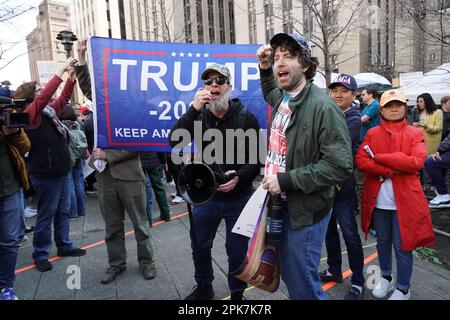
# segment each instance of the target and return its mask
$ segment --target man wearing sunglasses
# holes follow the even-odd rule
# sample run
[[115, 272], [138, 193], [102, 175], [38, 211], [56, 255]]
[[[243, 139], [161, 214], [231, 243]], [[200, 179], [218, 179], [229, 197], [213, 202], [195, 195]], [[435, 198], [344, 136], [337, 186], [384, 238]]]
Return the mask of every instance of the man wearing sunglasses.
[[[249, 112], [238, 99], [230, 99], [232, 89], [230, 72], [226, 66], [218, 64], [212, 64], [203, 71], [201, 78], [205, 85], [196, 92], [193, 104], [174, 126], [171, 131], [171, 135], [178, 129], [184, 129], [189, 132], [190, 137], [194, 137], [194, 125], [197, 121], [201, 123], [202, 131], [202, 138], [206, 136], [205, 132], [211, 129], [221, 134], [223, 142], [223, 147], [217, 141], [202, 140], [203, 160], [209, 164], [206, 151], [212, 147], [223, 148], [223, 162], [216, 157], [213, 164], [226, 175], [236, 175], [227, 182], [219, 185], [212, 200], [205, 204], [193, 206], [193, 214], [195, 237], [191, 237], [191, 242], [195, 271], [195, 278], [197, 285], [192, 293], [185, 300], [208, 300], [214, 297], [212, 282], [214, 278], [211, 255], [211, 250], [216, 233], [221, 220], [225, 218], [226, 228], [226, 247], [229, 264], [228, 282], [232, 300], [242, 300], [243, 293], [247, 285], [233, 276], [231, 272], [236, 271], [244, 261], [247, 250], [248, 238], [231, 232], [240, 214], [254, 190], [252, 183], [255, 177], [259, 174], [260, 166], [257, 161], [250, 162], [250, 139], [242, 139], [230, 138], [228, 131], [241, 129], [245, 132], [251, 129], [258, 138], [259, 125], [254, 115]], [[180, 146], [178, 141], [174, 141], [170, 138], [171, 147]], [[244, 153], [245, 161], [237, 161]]]

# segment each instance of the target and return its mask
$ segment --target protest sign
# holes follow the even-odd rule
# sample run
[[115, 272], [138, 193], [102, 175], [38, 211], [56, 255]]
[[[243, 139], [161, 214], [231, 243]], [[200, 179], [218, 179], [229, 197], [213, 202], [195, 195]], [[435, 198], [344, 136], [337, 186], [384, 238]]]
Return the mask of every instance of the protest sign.
[[170, 43], [151, 42], [92, 37], [88, 42], [93, 99], [95, 110], [95, 127], [98, 147], [116, 149], [128, 149], [144, 151], [170, 151], [168, 138], [171, 127], [187, 110], [192, 103], [195, 93], [203, 84], [200, 78], [202, 72], [209, 64], [218, 63], [227, 65], [230, 70], [233, 90], [230, 98], [239, 98], [243, 103], [257, 118], [262, 128], [266, 129], [268, 118], [268, 107], [263, 98], [260, 85], [258, 63], [256, 52], [260, 45], [234, 45]]

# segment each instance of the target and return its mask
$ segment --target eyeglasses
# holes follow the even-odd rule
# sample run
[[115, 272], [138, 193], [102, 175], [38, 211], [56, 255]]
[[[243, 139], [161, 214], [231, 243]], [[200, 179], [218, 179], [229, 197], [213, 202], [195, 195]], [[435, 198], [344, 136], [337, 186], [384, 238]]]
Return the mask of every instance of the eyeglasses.
[[219, 85], [224, 85], [222, 84], [228, 83], [228, 78], [224, 76], [220, 76], [222, 77], [211, 77], [205, 80], [204, 79], [204, 84], [207, 85], [212, 85], [213, 82], [215, 82]]

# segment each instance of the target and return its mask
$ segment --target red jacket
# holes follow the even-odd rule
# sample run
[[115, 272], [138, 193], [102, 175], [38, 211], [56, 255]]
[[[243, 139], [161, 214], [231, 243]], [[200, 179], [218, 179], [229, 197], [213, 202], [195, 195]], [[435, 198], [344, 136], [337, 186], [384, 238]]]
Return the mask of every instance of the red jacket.
[[[427, 200], [423, 192], [417, 172], [423, 167], [427, 155], [425, 138], [422, 130], [408, 125], [406, 121], [391, 123], [382, 120], [381, 125], [369, 130], [355, 157], [357, 168], [366, 174], [364, 181], [362, 197], [362, 205], [361, 226], [366, 235], [366, 240], [377, 198], [382, 183], [378, 177], [391, 178], [397, 210], [399, 224], [403, 251], [412, 251], [417, 247], [434, 245], [435, 241], [430, 212]], [[371, 159], [363, 147], [368, 144], [376, 157]]]

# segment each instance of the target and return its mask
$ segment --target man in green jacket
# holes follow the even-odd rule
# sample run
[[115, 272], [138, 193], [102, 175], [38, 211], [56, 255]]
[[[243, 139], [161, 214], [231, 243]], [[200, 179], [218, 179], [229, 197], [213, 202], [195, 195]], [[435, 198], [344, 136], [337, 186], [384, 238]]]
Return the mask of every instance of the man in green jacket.
[[309, 40], [297, 34], [290, 35], [281, 33], [272, 38], [269, 45], [262, 46], [257, 53], [259, 61], [262, 90], [265, 99], [272, 107], [270, 123], [268, 154], [266, 161], [265, 176], [261, 185], [273, 195], [281, 195], [285, 205], [285, 212], [283, 222], [282, 242], [280, 246], [280, 257], [281, 275], [287, 286], [290, 299], [328, 299], [322, 288], [318, 273], [322, 247], [331, 213], [333, 199], [338, 185], [349, 178], [353, 169], [351, 143], [343, 112], [337, 106], [328, 96], [312, 83], [318, 63], [318, 59], [311, 57]]

